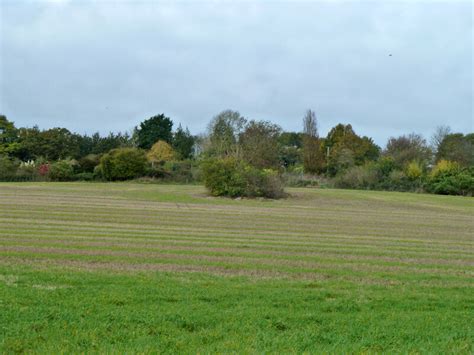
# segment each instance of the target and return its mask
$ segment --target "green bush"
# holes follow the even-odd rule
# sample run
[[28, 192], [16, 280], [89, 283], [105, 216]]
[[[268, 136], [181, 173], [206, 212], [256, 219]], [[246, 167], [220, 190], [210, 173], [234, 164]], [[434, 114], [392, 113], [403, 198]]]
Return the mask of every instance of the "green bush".
[[283, 184], [280, 176], [276, 171], [269, 169], [265, 169], [261, 170], [249, 165], [245, 165], [242, 174], [245, 181], [246, 182], [244, 194], [245, 197], [260, 197], [273, 198], [275, 199], [284, 197], [285, 194], [283, 188]]
[[408, 178], [414, 181], [422, 178], [423, 174], [423, 169], [420, 163], [416, 161], [411, 161], [406, 167], [406, 174]]
[[334, 186], [341, 188], [364, 189], [374, 188], [377, 185], [378, 181], [377, 171], [372, 165], [368, 164], [363, 166], [355, 166], [349, 169], [345, 172], [334, 179]]
[[78, 163], [78, 168], [79, 172], [84, 173], [93, 173], [96, 166], [99, 165], [100, 161], [100, 156], [95, 154], [89, 154], [86, 156], [81, 158]]
[[17, 170], [19, 163], [9, 158], [8, 156], [4, 155], [0, 155], [0, 179], [4, 179], [8, 180], [12, 178], [15, 174]]
[[213, 196], [244, 197], [256, 197], [279, 198], [284, 197], [283, 185], [280, 177], [277, 172], [267, 169], [261, 170], [251, 166], [243, 161], [232, 158], [217, 158], [204, 161], [201, 166], [204, 183]]
[[[18, 181], [32, 181], [37, 180], [40, 176], [39, 171], [39, 167], [43, 166], [38, 164], [31, 160], [26, 162], [21, 162], [16, 171], [16, 177]], [[46, 173], [45, 176], [47, 175]]]
[[223, 196], [236, 197], [244, 195], [246, 183], [240, 171], [243, 170], [239, 161], [232, 158], [226, 158], [222, 159], [209, 159], [202, 162], [202, 171], [204, 184], [213, 196]]
[[100, 159], [100, 164], [94, 171], [95, 174], [101, 176], [103, 179], [111, 181], [120, 180], [126, 180], [136, 178], [145, 175], [147, 164], [147, 159], [143, 150], [134, 148], [120, 148], [111, 150]]
[[69, 160], [60, 160], [50, 165], [49, 175], [50, 179], [54, 181], [69, 181], [73, 180], [74, 174], [74, 169], [75, 161]]
[[427, 190], [436, 194], [453, 195], [459, 195], [470, 196], [474, 195], [474, 167], [468, 168], [462, 168], [457, 164], [449, 164], [449, 162], [440, 162], [433, 170], [427, 182]]
[[168, 174], [168, 179], [177, 182], [188, 182], [193, 181], [192, 166], [192, 161], [170, 161], [163, 164], [163, 170]]
[[410, 191], [411, 189], [412, 183], [404, 171], [400, 170], [393, 170], [389, 175], [387, 180], [386, 183], [386, 188], [387, 190], [398, 191]]

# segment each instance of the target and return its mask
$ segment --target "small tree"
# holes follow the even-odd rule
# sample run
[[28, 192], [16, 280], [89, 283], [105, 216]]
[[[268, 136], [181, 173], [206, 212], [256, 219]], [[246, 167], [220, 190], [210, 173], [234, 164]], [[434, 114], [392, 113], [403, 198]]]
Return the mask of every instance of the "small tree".
[[321, 168], [321, 159], [320, 144], [317, 125], [317, 120], [315, 112], [311, 110], [308, 110], [303, 120], [303, 163], [305, 172], [312, 173], [318, 172]]
[[160, 140], [152, 146], [150, 150], [147, 154], [147, 158], [152, 164], [153, 167], [155, 163], [161, 164], [165, 162], [170, 161], [174, 159], [176, 155], [172, 148], [169, 144], [164, 141]]

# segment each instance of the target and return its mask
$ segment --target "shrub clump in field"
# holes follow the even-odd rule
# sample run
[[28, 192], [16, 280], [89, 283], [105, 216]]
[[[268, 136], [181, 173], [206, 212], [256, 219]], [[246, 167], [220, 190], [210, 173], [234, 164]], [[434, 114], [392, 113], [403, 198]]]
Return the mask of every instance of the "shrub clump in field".
[[466, 168], [462, 168], [458, 163], [445, 160], [440, 160], [434, 168], [428, 178], [427, 189], [431, 192], [438, 194], [453, 195], [459, 195], [470, 196], [474, 195], [474, 167]]
[[77, 165], [77, 162], [73, 160], [60, 160], [50, 165], [49, 176], [53, 181], [71, 181], [74, 177], [74, 166]]
[[106, 180], [112, 181], [132, 179], [144, 175], [147, 167], [147, 159], [144, 151], [136, 148], [119, 148], [112, 150], [101, 158], [98, 166], [96, 170], [96, 174]]
[[206, 160], [201, 164], [204, 183], [213, 196], [242, 197], [253, 197], [280, 198], [285, 196], [281, 179], [279, 175], [276, 171], [269, 169], [259, 169], [252, 166], [244, 161], [231, 157], [224, 158], [211, 158]]

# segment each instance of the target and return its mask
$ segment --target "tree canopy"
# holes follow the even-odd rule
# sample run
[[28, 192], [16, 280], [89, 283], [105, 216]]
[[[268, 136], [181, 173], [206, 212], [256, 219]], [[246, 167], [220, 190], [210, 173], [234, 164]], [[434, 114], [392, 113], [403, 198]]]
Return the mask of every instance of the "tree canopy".
[[135, 128], [135, 133], [134, 133], [138, 147], [142, 149], [150, 149], [153, 144], [158, 141], [161, 140], [171, 144], [173, 139], [172, 130], [173, 123], [171, 119], [163, 114], [161, 114], [152, 117], [142, 122], [141, 122], [139, 126]]
[[239, 112], [230, 110], [225, 110], [213, 118], [208, 127], [210, 145], [208, 151], [209, 154], [223, 157], [228, 156], [238, 156], [240, 153], [240, 148], [238, 144], [239, 137], [243, 130], [247, 121], [244, 117], [241, 116]]
[[181, 159], [188, 159], [192, 158], [194, 152], [195, 138], [196, 137], [192, 136], [188, 128], [184, 129], [182, 127], [180, 123], [173, 137], [173, 141], [172, 145], [180, 160]]
[[462, 133], [446, 134], [440, 143], [439, 142], [438, 149], [436, 155], [436, 161], [445, 160], [456, 162], [463, 166], [470, 166], [474, 165], [474, 133], [463, 135]]
[[383, 154], [393, 159], [396, 166], [401, 169], [407, 166], [410, 162], [415, 161], [425, 166], [431, 161], [432, 152], [425, 139], [419, 134], [412, 133], [408, 135], [403, 135], [396, 138], [392, 136], [389, 140]]
[[257, 121], [251, 120], [246, 126], [244, 130], [240, 135], [239, 139], [242, 149], [243, 159], [253, 166], [260, 168], [271, 168], [278, 169], [280, 165], [279, 156], [279, 148], [278, 139], [282, 130], [280, 126], [267, 121]]
[[353, 166], [363, 165], [366, 161], [373, 161], [377, 159], [380, 153], [380, 148], [374, 143], [372, 139], [365, 136], [361, 137], [355, 133], [351, 125], [338, 124], [331, 129], [321, 147], [326, 154], [327, 173], [333, 176]]

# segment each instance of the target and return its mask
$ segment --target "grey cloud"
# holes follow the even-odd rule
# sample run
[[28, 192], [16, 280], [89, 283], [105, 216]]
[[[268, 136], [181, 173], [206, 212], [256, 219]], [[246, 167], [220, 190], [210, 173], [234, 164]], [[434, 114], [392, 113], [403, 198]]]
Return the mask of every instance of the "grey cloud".
[[151, 115], [163, 112], [197, 133], [204, 130], [212, 116], [226, 108], [236, 109], [249, 118], [273, 120], [289, 130], [300, 130], [302, 116], [306, 108], [316, 108], [322, 134], [339, 122], [351, 123], [359, 133], [373, 137], [382, 146], [389, 136], [416, 131], [428, 136], [437, 125], [448, 124], [456, 131], [473, 131], [472, 42], [472, 4], [468, 2], [445, 3], [379, 2], [209, 2], [107, 1], [97, 2], [68, 0], [51, 2], [31, 2], [5, 1], [1, 3], [1, 43], [0, 110], [22, 127], [37, 124], [41, 127], [64, 126], [79, 132], [127, 130]]

